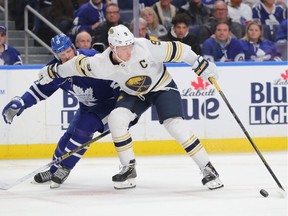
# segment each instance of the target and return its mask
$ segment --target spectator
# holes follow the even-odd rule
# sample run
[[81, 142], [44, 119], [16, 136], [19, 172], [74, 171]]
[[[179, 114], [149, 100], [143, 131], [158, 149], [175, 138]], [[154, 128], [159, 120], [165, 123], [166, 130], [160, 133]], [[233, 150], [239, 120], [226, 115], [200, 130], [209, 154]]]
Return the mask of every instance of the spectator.
[[277, 31], [277, 29], [279, 25], [283, 20], [287, 19], [287, 9], [285, 8], [281, 5], [277, 5], [274, 0], [262, 0], [252, 8], [253, 15], [253, 19], [259, 19], [263, 27], [264, 31], [264, 37], [272, 41], [275, 41], [275, 35]]
[[227, 5], [221, 0], [217, 0], [213, 6], [212, 11], [212, 15], [204, 26], [202, 30], [201, 35], [202, 42], [210, 37], [215, 31], [215, 27], [218, 22], [225, 22], [229, 23], [231, 31], [235, 37], [239, 39], [243, 37], [245, 33], [245, 29], [244, 26], [236, 22], [233, 22], [231, 18], [229, 18], [228, 13]]
[[[24, 0], [16, 0], [12, 1], [10, 0], [9, 3], [9, 9], [12, 13], [11, 14], [15, 21], [15, 28], [18, 30], [24, 30], [24, 10], [27, 5], [28, 5], [35, 9], [37, 8], [38, 1], [36, 0], [22, 1]], [[33, 16], [29, 16], [28, 24], [29, 28], [29, 29], [33, 28], [34, 22], [34, 18]]]
[[269, 25], [278, 25], [285, 19], [287, 19], [287, 9], [285, 8], [281, 5], [275, 3], [275, 0], [259, 0], [262, 2], [260, 2], [254, 6], [252, 10], [254, 19], [259, 19], [262, 25], [264, 24]]
[[254, 61], [258, 62], [267, 61], [282, 61], [280, 57], [282, 57], [280, 53], [273, 42], [263, 38], [263, 30], [262, 26], [259, 22], [255, 21], [253, 21], [247, 25], [245, 33], [245, 36], [240, 42], [244, 52], [246, 61]]
[[107, 4], [102, 3], [102, 0], [90, 0], [90, 1], [84, 4], [77, 10], [75, 18], [73, 22], [72, 29], [71, 28], [70, 38], [71, 36], [74, 40], [75, 39], [76, 34], [82, 31], [86, 31], [92, 35], [94, 30], [103, 22], [105, 21], [106, 5]]
[[201, 50], [199, 41], [193, 35], [189, 35], [189, 27], [191, 23], [191, 19], [190, 18], [187, 14], [183, 13], [182, 14], [178, 14], [172, 19], [172, 23], [173, 25], [170, 32], [165, 36], [159, 37], [159, 40], [168, 41], [179, 41], [188, 45], [191, 46], [192, 49], [196, 54], [201, 55]]
[[19, 51], [13, 47], [5, 43], [6, 39], [6, 27], [4, 26], [0, 26], [0, 65], [22, 65], [22, 60]]
[[[146, 20], [140, 17], [139, 18], [139, 37], [141, 37], [151, 40], [157, 40], [157, 38], [153, 36], [150, 36], [148, 33], [148, 29]], [[130, 25], [130, 29], [133, 30], [134, 26], [134, 20], [132, 20]]]
[[240, 43], [238, 39], [233, 37], [231, 32], [229, 23], [225, 22], [221, 22], [216, 25], [216, 29], [214, 35], [213, 35], [203, 43], [202, 49], [203, 57], [209, 61], [216, 62], [214, 61], [224, 62], [228, 62], [233, 61], [237, 62], [240, 61], [244, 61], [245, 57]]
[[113, 3], [111, 3], [107, 6], [106, 11], [106, 21], [102, 22], [94, 31], [92, 35], [93, 35], [93, 43], [102, 43], [107, 47], [109, 46], [108, 41], [108, 29], [109, 31], [110, 27], [115, 26], [119, 24], [123, 24], [123, 23], [120, 19], [120, 11], [119, 7], [115, 4]]
[[52, 6], [51, 17], [52, 15], [54, 25], [66, 34], [71, 29], [75, 14], [76, 10], [83, 4], [88, 2], [90, 0], [52, 0]]
[[155, 3], [152, 7], [154, 10], [158, 18], [159, 22], [159, 24], [163, 25], [168, 31], [170, 31], [172, 24], [171, 25], [172, 19], [175, 16], [177, 9], [172, 3], [171, 5], [172, 0], [160, 0], [160, 1]]
[[[50, 41], [53, 36], [54, 32], [51, 29], [51, 28], [38, 18], [35, 15], [34, 19], [34, 23], [33, 32], [47, 44], [50, 45]], [[51, 0], [38, 0], [36, 5], [37, 6], [33, 8], [40, 13], [44, 18], [51, 22], [52, 21], [51, 12], [52, 8], [52, 4]]]
[[287, 24], [287, 19], [283, 20], [278, 28], [276, 36], [276, 42], [287, 42], [288, 38], [287, 37], [287, 28], [288, 22]]
[[141, 11], [140, 16], [146, 20], [148, 29], [148, 33], [150, 36], [154, 36], [154, 37], [158, 38], [167, 34], [168, 32], [166, 28], [163, 25], [159, 24], [159, 21], [155, 12], [151, 7], [146, 7]]
[[232, 18], [232, 21], [240, 23], [240, 24], [245, 26], [245, 25], [247, 22], [252, 20], [252, 9], [249, 5], [242, 3], [242, 0], [229, 0], [228, 7], [228, 16]]
[[288, 43], [287, 44], [288, 39], [287, 34], [287, 28], [288, 22], [287, 24], [287, 19], [283, 20], [285, 21], [282, 21], [278, 28], [276, 36], [276, 42], [275, 44], [278, 49], [279, 50], [281, 54], [282, 60], [287, 61], [288, 59], [287, 47]]
[[202, 0], [203, 5], [211, 9], [212, 8], [214, 4], [217, 0]]
[[190, 17], [192, 21], [192, 26], [198, 25], [200, 26], [207, 22], [210, 16], [211, 12], [210, 8], [209, 8], [205, 6], [204, 5], [201, 0], [190, 0], [188, 5], [185, 5], [180, 8], [177, 13], [185, 13], [190, 16]]
[[90, 49], [92, 44], [92, 39], [91, 35], [87, 32], [85, 31], [81, 31], [83, 32], [79, 32], [76, 36], [75, 43], [76, 48], [79, 49]]

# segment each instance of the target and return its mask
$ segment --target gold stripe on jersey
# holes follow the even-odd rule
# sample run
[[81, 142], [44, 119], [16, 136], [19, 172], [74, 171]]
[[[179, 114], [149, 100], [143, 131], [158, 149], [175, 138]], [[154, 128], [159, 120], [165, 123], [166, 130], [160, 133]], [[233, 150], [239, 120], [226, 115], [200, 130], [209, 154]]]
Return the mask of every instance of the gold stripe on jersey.
[[131, 136], [129, 132], [128, 133], [122, 136], [118, 137], [113, 137], [113, 142], [120, 143], [118, 142], [122, 142], [130, 138], [131, 138]]
[[193, 149], [189, 152], [188, 151], [188, 155], [192, 157], [202, 149], [203, 147], [200, 143], [198, 146]]
[[176, 50], [177, 50], [175, 57], [175, 58], [171, 61], [176, 62], [180, 59], [183, 49], [182, 45], [178, 42], [174, 42], [176, 43], [176, 48], [177, 46]]
[[164, 62], [176, 62], [180, 59], [183, 49], [183, 48], [180, 42], [167, 42], [167, 52], [166, 56], [164, 60]]
[[160, 81], [158, 83], [152, 90], [152, 91], [156, 89], [164, 83], [171, 77], [169, 73], [168, 74], [167, 70], [165, 70], [164, 74]]
[[173, 49], [172, 44], [172, 42], [167, 42], [167, 52], [166, 56], [164, 60], [164, 62], [168, 62], [171, 57]]
[[87, 76], [86, 72], [85, 74], [85, 69], [87, 57], [85, 55], [81, 54], [76, 58], [75, 63], [77, 72], [82, 76]]
[[124, 146], [120, 147], [116, 147], [116, 151], [118, 152], [122, 152], [128, 149], [132, 148], [132, 142], [129, 143]]
[[192, 137], [191, 137], [183, 143], [182, 144], [183, 148], [186, 149], [187, 147], [195, 142], [197, 138], [194, 134]]

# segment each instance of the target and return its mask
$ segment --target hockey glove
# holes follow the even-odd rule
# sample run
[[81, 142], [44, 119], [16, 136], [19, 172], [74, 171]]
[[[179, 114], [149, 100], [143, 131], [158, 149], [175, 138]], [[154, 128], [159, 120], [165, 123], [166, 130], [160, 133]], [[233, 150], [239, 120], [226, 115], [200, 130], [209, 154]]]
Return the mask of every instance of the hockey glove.
[[197, 75], [201, 77], [204, 81], [212, 83], [209, 80], [210, 77], [214, 77], [217, 81], [218, 77], [218, 75], [216, 66], [213, 62], [209, 62], [201, 56], [198, 56], [198, 58], [193, 65], [192, 68]]
[[21, 97], [15, 96], [4, 108], [2, 112], [2, 115], [4, 119], [5, 123], [10, 124], [11, 124], [15, 115], [19, 116], [24, 110], [25, 109], [25, 105], [24, 102]]
[[54, 63], [56, 64], [53, 64], [46, 66], [41, 69], [40, 70], [38, 77], [38, 80], [41, 85], [44, 85], [50, 83], [53, 79], [57, 78], [61, 78], [60, 77], [57, 71], [58, 63]]

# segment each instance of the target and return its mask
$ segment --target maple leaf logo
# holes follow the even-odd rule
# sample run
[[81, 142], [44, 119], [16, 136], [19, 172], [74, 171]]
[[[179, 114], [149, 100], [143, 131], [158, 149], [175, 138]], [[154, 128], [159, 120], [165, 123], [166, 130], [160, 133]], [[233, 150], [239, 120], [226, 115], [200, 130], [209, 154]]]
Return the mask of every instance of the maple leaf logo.
[[197, 77], [197, 82], [193, 81], [192, 80], [191, 84], [194, 88], [196, 90], [200, 89], [204, 90], [208, 87], [207, 86], [211, 85], [207, 82], [204, 82], [202, 78], [201, 77]]
[[288, 80], [288, 70], [286, 70], [285, 73], [282, 73], [281, 76], [283, 79], [284, 80]]

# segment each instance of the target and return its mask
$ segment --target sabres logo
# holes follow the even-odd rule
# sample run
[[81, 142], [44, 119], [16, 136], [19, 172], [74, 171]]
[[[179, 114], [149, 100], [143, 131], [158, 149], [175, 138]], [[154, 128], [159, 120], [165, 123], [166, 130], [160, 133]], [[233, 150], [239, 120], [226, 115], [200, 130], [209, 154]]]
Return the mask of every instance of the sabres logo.
[[143, 93], [148, 90], [151, 85], [152, 81], [150, 77], [148, 76], [135, 76], [126, 81], [126, 83], [125, 83], [128, 88], [139, 93]]

